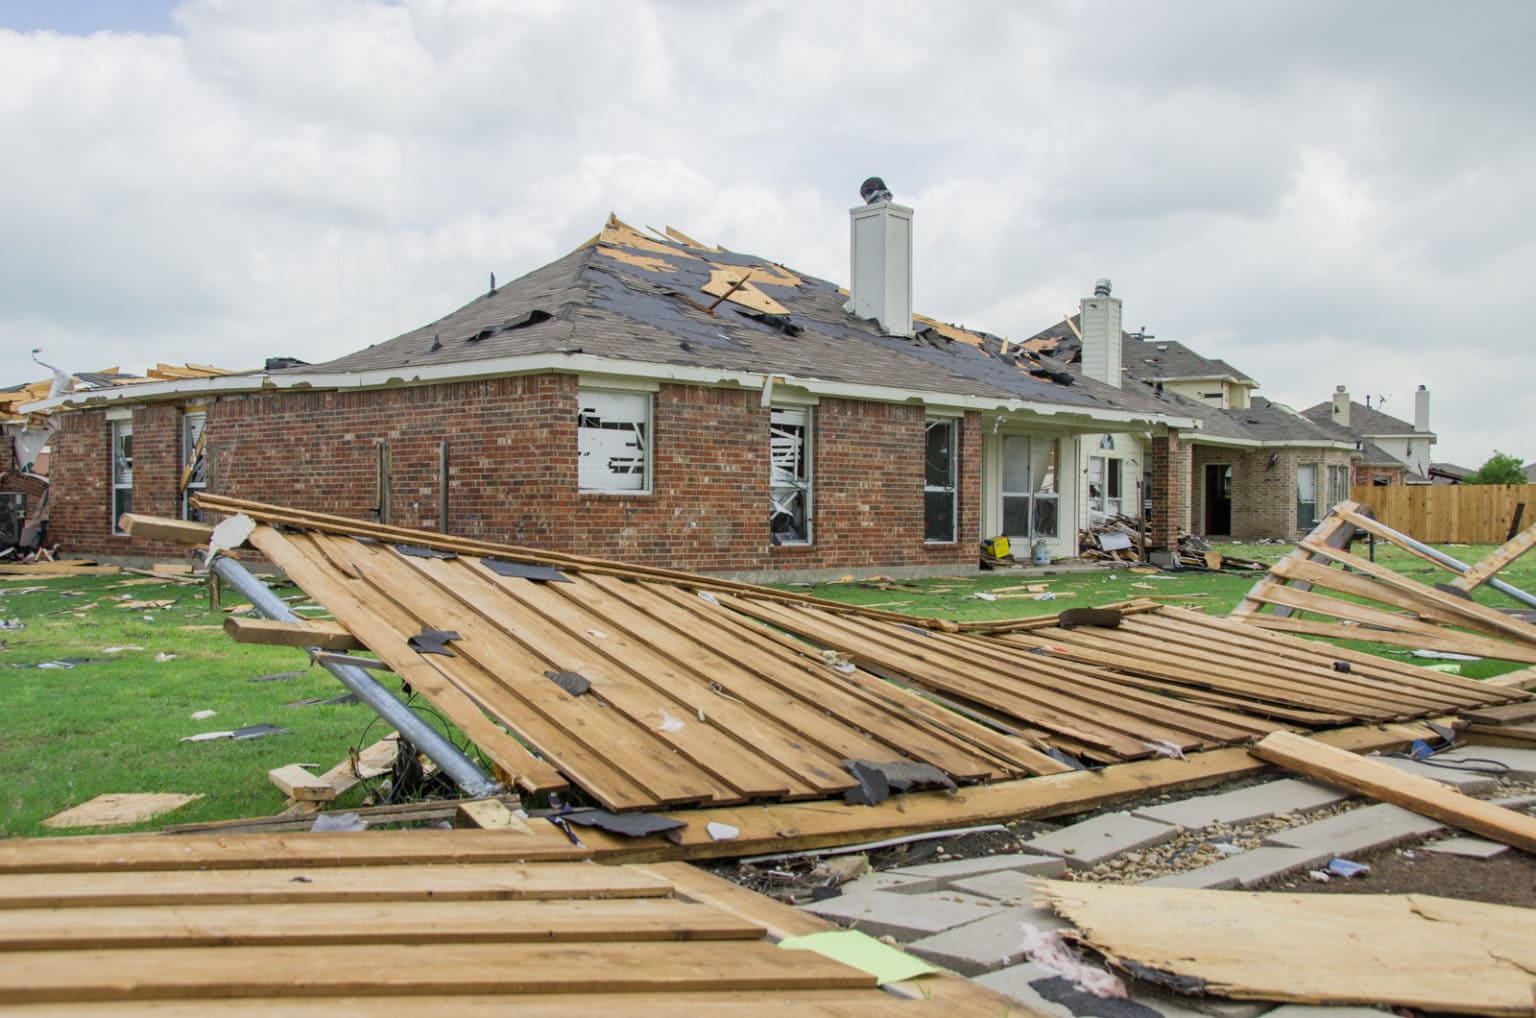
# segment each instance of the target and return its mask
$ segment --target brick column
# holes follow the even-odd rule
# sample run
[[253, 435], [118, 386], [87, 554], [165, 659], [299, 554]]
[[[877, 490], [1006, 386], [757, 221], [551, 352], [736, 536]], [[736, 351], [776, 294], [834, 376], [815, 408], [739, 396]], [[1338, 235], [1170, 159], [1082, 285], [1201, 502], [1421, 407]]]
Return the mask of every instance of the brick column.
[[1153, 436], [1151, 443], [1151, 498], [1153, 505], [1152, 515], [1148, 523], [1148, 546], [1157, 549], [1176, 549], [1179, 533], [1188, 528], [1191, 450], [1175, 430]]

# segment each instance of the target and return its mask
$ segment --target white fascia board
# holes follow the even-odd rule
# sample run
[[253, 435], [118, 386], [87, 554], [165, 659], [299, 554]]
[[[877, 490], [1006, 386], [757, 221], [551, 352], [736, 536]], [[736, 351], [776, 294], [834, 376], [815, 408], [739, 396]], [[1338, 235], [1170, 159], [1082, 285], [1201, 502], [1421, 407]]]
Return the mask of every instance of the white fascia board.
[[[24, 406], [21, 411], [101, 405], [128, 399], [138, 402], [169, 396], [183, 397], [288, 390], [361, 390], [554, 372], [612, 379], [708, 385], [728, 384], [752, 390], [762, 389], [764, 373], [639, 362], [626, 362], [585, 354], [542, 353], [534, 355], [395, 369], [354, 372], [240, 375], [150, 383], [68, 394]], [[797, 387], [812, 395], [889, 403], [906, 403], [999, 413], [1027, 413], [1043, 417], [1061, 418], [1064, 425], [1155, 423], [1186, 430], [1199, 428], [1197, 419], [1140, 412], [1039, 403], [1026, 400], [907, 390], [884, 386], [782, 375], [784, 385]]]

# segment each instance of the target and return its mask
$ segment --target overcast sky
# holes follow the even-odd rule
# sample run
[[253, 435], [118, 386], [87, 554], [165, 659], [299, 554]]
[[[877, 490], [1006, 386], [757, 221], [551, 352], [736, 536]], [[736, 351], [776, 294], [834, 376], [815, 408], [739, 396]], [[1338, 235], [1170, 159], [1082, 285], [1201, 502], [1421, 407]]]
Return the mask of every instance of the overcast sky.
[[1536, 258], [1536, 3], [1503, 3], [1118, 3], [504, 2], [500, 0], [191, 0], [187, 3], [0, 1], [0, 385], [43, 377], [29, 350], [72, 371], [190, 362], [248, 369], [277, 354], [323, 361], [427, 322], [483, 292], [490, 272], [507, 281], [564, 254], [597, 233], [610, 209], [634, 225], [665, 226], [846, 284], [848, 215], [863, 177], [878, 173], [915, 213], [917, 309], [941, 319], [1021, 339], [1057, 321], [1105, 276], [1125, 303], [1125, 323], [1228, 361], [1261, 382], [1260, 394], [1301, 409], [1326, 399], [1338, 383], [1411, 421], [1415, 387], [1430, 386], [1437, 459], [1476, 467], [1496, 449], [1536, 460], [1536, 360], [1528, 325]]

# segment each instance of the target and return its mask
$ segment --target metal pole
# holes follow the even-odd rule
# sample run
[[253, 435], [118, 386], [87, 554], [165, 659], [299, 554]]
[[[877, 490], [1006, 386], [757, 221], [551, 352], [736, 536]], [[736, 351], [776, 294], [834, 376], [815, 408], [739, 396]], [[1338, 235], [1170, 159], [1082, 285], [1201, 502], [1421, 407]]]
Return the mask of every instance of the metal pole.
[[[1460, 561], [1412, 538], [1394, 530], [1392, 539], [1458, 573], [1466, 573], [1471, 567]], [[1536, 608], [1536, 596], [1496, 578], [1491, 578], [1485, 581], [1485, 585], [1506, 595], [1528, 606]]]
[[[362, 669], [327, 656], [318, 662], [426, 755], [469, 797], [479, 798], [500, 794], [504, 789], [446, 738], [417, 715]], [[265, 618], [287, 622], [303, 621], [241, 564], [228, 556], [216, 555], [210, 565], [211, 570], [250, 600], [256, 611]], [[319, 648], [308, 648], [311, 656], [319, 654]]]

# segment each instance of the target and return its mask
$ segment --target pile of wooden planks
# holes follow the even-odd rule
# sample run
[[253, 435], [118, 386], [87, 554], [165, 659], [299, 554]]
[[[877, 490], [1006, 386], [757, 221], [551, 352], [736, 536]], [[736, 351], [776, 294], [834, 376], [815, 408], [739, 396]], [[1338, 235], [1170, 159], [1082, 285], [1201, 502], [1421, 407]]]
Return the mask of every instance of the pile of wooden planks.
[[[1446, 557], [1375, 520], [1358, 503], [1344, 502], [1257, 583], [1230, 616], [1252, 627], [1289, 633], [1372, 642], [1395, 647], [1419, 648], [1536, 665], [1536, 625], [1471, 599], [1471, 592], [1494, 579], [1499, 569], [1536, 545], [1536, 526], [1520, 534], [1478, 563], [1447, 565]], [[1453, 577], [1449, 583], [1432, 585], [1417, 581], [1349, 551], [1350, 542], [1359, 531], [1390, 542], [1445, 570]]]
[[680, 863], [647, 867], [512, 862], [520, 835], [482, 830], [201, 838], [89, 838], [12, 841], [0, 845], [0, 944], [8, 963], [0, 973], [0, 1004], [9, 1014], [120, 1013], [136, 1006], [160, 1015], [373, 1015], [401, 1010], [420, 1016], [477, 1014], [772, 1015], [1003, 1014], [1008, 1002], [989, 991], [943, 972], [876, 987], [876, 976], [811, 951], [780, 949], [776, 940], [832, 929], [816, 919]]
[[[1424, 717], [1527, 699], [1525, 695], [1148, 604], [1122, 606], [1120, 628], [1076, 627], [1055, 618], [979, 625], [976, 631], [744, 584], [462, 540], [200, 495], [202, 507], [260, 519], [248, 541], [335, 616], [335, 624], [274, 626], [230, 620], [236, 639], [368, 649], [459, 726], [508, 777], [530, 792], [577, 785], [610, 810], [633, 810], [832, 798], [856, 787], [846, 760], [928, 763], [960, 785], [1063, 772], [1072, 765], [1053, 750], [1104, 763], [1237, 745], [1281, 728], [1316, 728]], [[434, 632], [445, 655], [420, 639]], [[159, 536], [188, 528], [168, 520]], [[135, 517], [131, 530], [160, 525]]]

